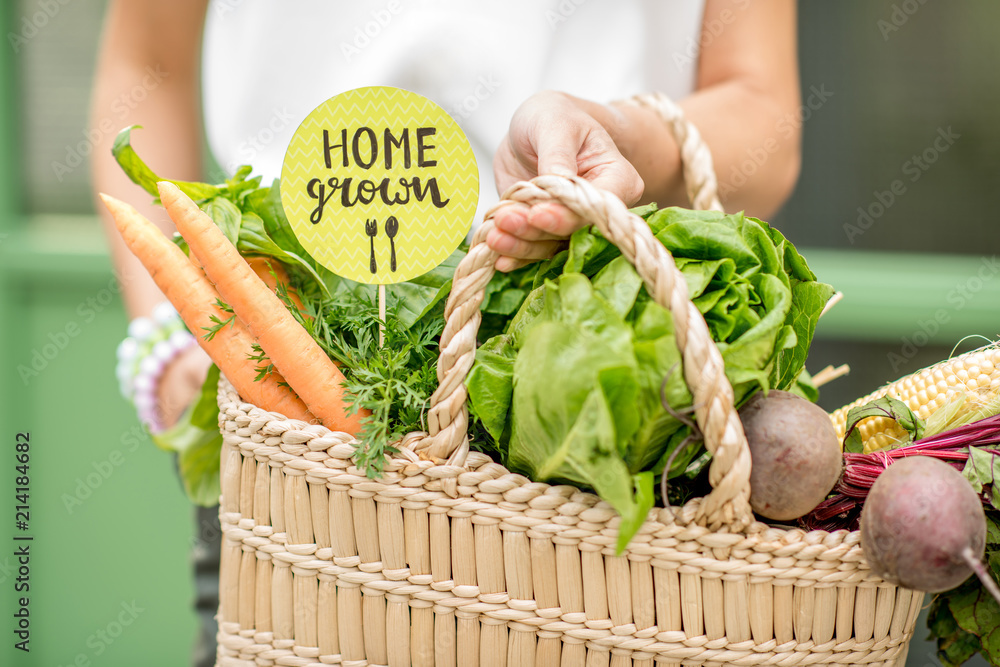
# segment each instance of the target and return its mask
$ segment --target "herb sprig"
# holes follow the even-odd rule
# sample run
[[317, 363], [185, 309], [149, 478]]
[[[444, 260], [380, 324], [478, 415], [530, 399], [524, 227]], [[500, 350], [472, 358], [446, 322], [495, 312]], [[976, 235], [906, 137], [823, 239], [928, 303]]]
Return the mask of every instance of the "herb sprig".
[[206, 341], [210, 341], [214, 339], [215, 335], [224, 328], [231, 325], [235, 322], [236, 316], [231, 306], [227, 304], [220, 299], [216, 299], [215, 305], [222, 311], [230, 314], [228, 318], [222, 319], [216, 315], [211, 315], [209, 319], [213, 322], [213, 326], [202, 328], [206, 333], [202, 336]]
[[440, 317], [425, 317], [408, 326], [399, 317], [403, 301], [394, 297], [391, 288], [387, 290], [387, 315], [384, 324], [385, 344], [379, 347], [379, 317], [377, 301], [372, 290], [343, 290], [324, 300], [304, 300], [304, 311], [298, 315], [300, 321], [329, 356], [338, 362], [345, 376], [344, 389], [353, 413], [365, 409], [371, 412], [358, 435], [357, 464], [372, 479], [381, 475], [385, 456], [397, 452], [393, 444], [409, 432], [423, 429], [423, 414], [437, 385], [436, 371], [437, 345], [444, 322]]

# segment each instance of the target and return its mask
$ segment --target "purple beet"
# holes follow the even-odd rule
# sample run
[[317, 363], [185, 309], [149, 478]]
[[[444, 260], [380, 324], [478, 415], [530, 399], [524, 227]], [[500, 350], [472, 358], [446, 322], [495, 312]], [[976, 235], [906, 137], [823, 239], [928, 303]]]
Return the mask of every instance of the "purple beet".
[[981, 501], [968, 481], [952, 466], [931, 457], [914, 456], [892, 463], [875, 481], [864, 504], [861, 519], [861, 543], [866, 559], [874, 572], [885, 580], [910, 589], [933, 593], [943, 592], [956, 587], [974, 573], [985, 575], [981, 562], [985, 551], [986, 521]]
[[772, 390], [765, 397], [761, 392], [753, 397], [739, 412], [751, 453], [750, 501], [752, 509], [761, 516], [778, 521], [794, 520], [810, 512], [831, 492], [841, 473], [843, 461], [836, 433], [829, 416], [822, 408], [799, 396], [784, 391]]

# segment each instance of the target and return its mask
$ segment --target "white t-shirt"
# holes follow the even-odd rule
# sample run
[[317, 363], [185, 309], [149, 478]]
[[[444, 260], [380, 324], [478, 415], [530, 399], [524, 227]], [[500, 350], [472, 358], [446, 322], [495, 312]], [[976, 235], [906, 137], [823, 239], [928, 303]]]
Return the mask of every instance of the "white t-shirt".
[[241, 164], [251, 164], [266, 183], [279, 175], [284, 154], [295, 128], [313, 108], [332, 96], [357, 87], [380, 85], [404, 88], [424, 95], [448, 111], [468, 135], [480, 168], [480, 204], [477, 220], [496, 199], [491, 159], [519, 105], [537, 91], [553, 89], [603, 103], [647, 91], [661, 91], [678, 100], [693, 92], [704, 0], [388, 0], [345, 2], [329, 0], [212, 0], [206, 20], [203, 53], [203, 98], [207, 139], [216, 159], [229, 173]]

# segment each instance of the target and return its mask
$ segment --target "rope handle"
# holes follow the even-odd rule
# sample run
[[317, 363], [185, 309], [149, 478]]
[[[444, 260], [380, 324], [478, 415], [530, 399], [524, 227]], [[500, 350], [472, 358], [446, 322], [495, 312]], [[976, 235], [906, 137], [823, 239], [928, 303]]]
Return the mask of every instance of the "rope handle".
[[[686, 283], [668, 251], [653, 235], [645, 221], [628, 211], [623, 201], [578, 177], [543, 176], [513, 185], [487, 214], [486, 219], [474, 235], [468, 255], [458, 265], [445, 311], [446, 322], [441, 338], [441, 351], [437, 369], [439, 386], [432, 396], [428, 419], [428, 435], [413, 442], [413, 449], [421, 455], [462, 467], [469, 451], [467, 393], [464, 381], [474, 362], [485, 287], [493, 275], [498, 254], [484, 243], [493, 225], [493, 215], [507, 205], [553, 202], [561, 203], [587, 223], [596, 226], [636, 268], [652, 298], [672, 314], [686, 382], [693, 396], [697, 421], [703, 433], [705, 446], [712, 456], [708, 477], [713, 489], [705, 498], [696, 500], [695, 521], [714, 531], [742, 531], [753, 519], [749, 501], [750, 454], [735, 407], [732, 387], [725, 375], [722, 358], [697, 307], [689, 300]], [[695, 208], [721, 210], [711, 155], [695, 127], [685, 119], [680, 109], [662, 94], [641, 95], [625, 102], [654, 109], [671, 129], [680, 146], [688, 195]]]

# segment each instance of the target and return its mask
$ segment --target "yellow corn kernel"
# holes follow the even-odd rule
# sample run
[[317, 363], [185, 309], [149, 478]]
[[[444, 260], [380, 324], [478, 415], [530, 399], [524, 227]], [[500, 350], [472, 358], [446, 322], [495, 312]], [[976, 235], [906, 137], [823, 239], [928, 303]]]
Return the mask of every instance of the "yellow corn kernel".
[[[992, 345], [987, 347], [946, 360], [890, 384], [833, 412], [831, 417], [840, 439], [844, 439], [847, 413], [853, 408], [887, 395], [900, 400], [922, 419], [927, 419], [937, 410], [963, 395], [973, 398], [962, 408], [971, 410], [996, 395], [1000, 388], [1000, 346]], [[905, 439], [905, 431], [893, 420], [882, 417], [865, 419], [858, 426], [866, 452], [896, 445]]]

